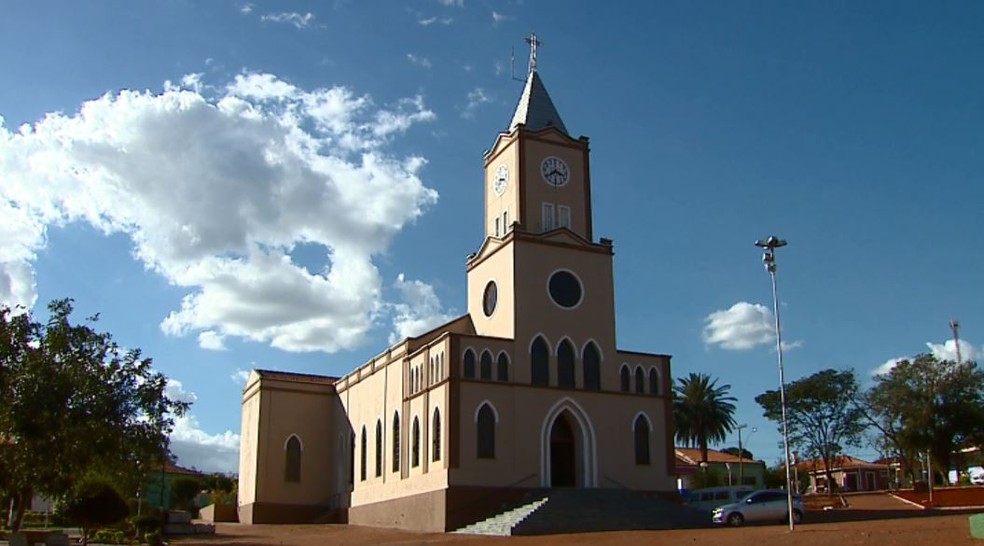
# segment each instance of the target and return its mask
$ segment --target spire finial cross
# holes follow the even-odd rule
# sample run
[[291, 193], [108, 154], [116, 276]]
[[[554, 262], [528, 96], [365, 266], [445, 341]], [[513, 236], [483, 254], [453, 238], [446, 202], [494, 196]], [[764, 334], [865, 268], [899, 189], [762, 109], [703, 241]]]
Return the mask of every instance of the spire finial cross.
[[537, 38], [535, 33], [531, 33], [525, 40], [530, 46], [530, 51], [529, 72], [531, 73], [536, 72], [537, 68], [536, 59], [537, 47], [543, 44]]

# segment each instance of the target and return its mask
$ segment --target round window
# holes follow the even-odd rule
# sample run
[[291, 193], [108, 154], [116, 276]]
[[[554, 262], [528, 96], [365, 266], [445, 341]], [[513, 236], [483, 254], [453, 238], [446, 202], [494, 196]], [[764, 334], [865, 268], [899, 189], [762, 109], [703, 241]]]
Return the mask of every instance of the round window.
[[497, 287], [494, 281], [489, 281], [485, 288], [483, 296], [483, 311], [486, 316], [491, 316], [495, 310], [497, 302]]
[[548, 285], [549, 293], [553, 301], [558, 305], [565, 308], [572, 308], [576, 306], [580, 303], [582, 296], [582, 288], [580, 283], [576, 276], [567, 271], [557, 271], [550, 277]]

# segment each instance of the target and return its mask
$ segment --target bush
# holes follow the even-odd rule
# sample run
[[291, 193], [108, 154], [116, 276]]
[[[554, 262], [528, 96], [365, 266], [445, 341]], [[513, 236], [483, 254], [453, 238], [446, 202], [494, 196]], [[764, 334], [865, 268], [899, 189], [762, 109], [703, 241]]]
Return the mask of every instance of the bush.
[[148, 546], [162, 546], [163, 542], [163, 538], [162, 533], [159, 529], [155, 531], [149, 532], [144, 535], [144, 539]]
[[144, 537], [147, 533], [159, 530], [162, 528], [162, 519], [160, 515], [148, 514], [144, 514], [130, 518], [129, 523], [137, 537]]
[[197, 479], [189, 477], [181, 477], [174, 480], [171, 485], [172, 495], [175, 505], [180, 509], [191, 511], [195, 510], [194, 500], [201, 489], [201, 482]]
[[116, 529], [100, 529], [92, 535], [91, 541], [106, 544], [125, 544], [125, 539], [124, 532]]
[[128, 505], [110, 481], [98, 478], [89, 478], [81, 482], [66, 499], [63, 505], [63, 514], [71, 521], [80, 526], [82, 533], [82, 543], [87, 544], [91, 534], [96, 528], [111, 525], [125, 519], [129, 514]]

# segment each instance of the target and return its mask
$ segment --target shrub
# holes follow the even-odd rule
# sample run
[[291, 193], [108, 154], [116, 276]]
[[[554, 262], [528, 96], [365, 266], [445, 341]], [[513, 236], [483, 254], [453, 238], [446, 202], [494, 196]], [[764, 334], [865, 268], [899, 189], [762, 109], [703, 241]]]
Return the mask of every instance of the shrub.
[[145, 514], [130, 518], [129, 523], [133, 529], [136, 537], [144, 537], [147, 533], [162, 529], [162, 520], [160, 515], [150, 514]]
[[189, 477], [180, 477], [173, 481], [171, 487], [174, 504], [180, 509], [194, 511], [194, 499], [201, 489], [201, 482], [197, 479]]
[[82, 543], [87, 545], [93, 531], [98, 527], [111, 525], [124, 519], [130, 514], [126, 503], [119, 493], [109, 481], [98, 478], [90, 478], [83, 481], [72, 491], [63, 504], [63, 513], [71, 521], [80, 526], [82, 533]]

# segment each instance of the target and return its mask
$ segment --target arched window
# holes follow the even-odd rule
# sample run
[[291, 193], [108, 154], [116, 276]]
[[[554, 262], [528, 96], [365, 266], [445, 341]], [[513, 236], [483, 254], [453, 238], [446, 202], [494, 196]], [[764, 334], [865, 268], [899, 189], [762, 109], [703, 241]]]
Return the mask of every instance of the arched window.
[[489, 404], [484, 404], [478, 412], [477, 421], [477, 458], [495, 459], [495, 415]]
[[285, 481], [290, 482], [299, 482], [301, 474], [301, 459], [302, 449], [300, 441], [297, 436], [293, 435], [286, 441], [285, 452], [286, 459], [285, 472]]
[[629, 370], [627, 366], [623, 365], [620, 370], [620, 384], [622, 392], [630, 392], [630, 374]]
[[640, 414], [636, 419], [634, 425], [635, 461], [637, 465], [650, 465], [649, 425], [645, 418]]
[[361, 432], [361, 459], [360, 480], [364, 482], [367, 478], [367, 433], [364, 425]]
[[383, 459], [383, 433], [381, 420], [377, 420], [376, 427], [375, 444], [375, 476], [378, 477], [382, 475]]
[[659, 374], [655, 368], [651, 368], [649, 372], [649, 392], [654, 395], [658, 395], [660, 390], [659, 387]]
[[546, 343], [543, 338], [538, 336], [533, 342], [531, 346], [531, 383], [534, 385], [549, 385], [549, 351]]
[[441, 422], [439, 410], [435, 408], [433, 416], [432, 437], [432, 461], [439, 461], [441, 458]]
[[505, 352], [499, 354], [497, 361], [497, 381], [507, 382], [509, 379], [509, 359]]
[[397, 473], [400, 469], [400, 421], [398, 412], [394, 412], [392, 430], [392, 471]]
[[558, 369], [558, 385], [562, 387], [571, 388], [575, 388], [575, 351], [573, 346], [570, 341], [565, 339], [560, 345], [558, 349], [558, 359], [557, 363]]
[[480, 361], [480, 378], [483, 380], [492, 380], [492, 356], [490, 352], [486, 350], [482, 353]]
[[583, 363], [583, 387], [587, 390], [601, 390], [600, 369], [600, 354], [597, 346], [593, 343], [589, 343], [584, 349], [582, 357]]
[[645, 393], [644, 375], [641, 367], [637, 367], [635, 371], [635, 393]]
[[475, 373], [476, 359], [475, 354], [470, 348], [465, 352], [463, 360], [464, 376], [466, 378], [475, 378]]
[[420, 427], [419, 420], [415, 415], [412, 428], [412, 459], [411, 463], [414, 468], [420, 465]]

